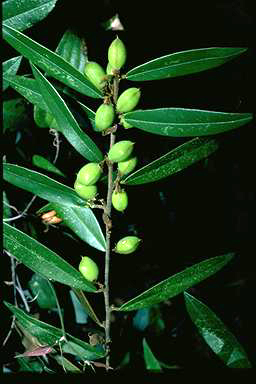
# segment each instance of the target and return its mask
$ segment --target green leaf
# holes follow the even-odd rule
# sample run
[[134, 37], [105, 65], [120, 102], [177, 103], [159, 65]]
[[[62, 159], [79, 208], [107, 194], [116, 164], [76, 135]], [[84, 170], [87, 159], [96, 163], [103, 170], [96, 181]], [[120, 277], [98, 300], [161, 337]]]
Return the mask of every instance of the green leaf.
[[143, 345], [144, 359], [146, 366], [147, 370], [158, 372], [162, 371], [162, 369], [158, 361], [154, 355], [147, 342], [145, 338], [143, 338]]
[[185, 290], [204, 280], [208, 277], [214, 274], [222, 268], [233, 258], [234, 254], [232, 253], [226, 254], [208, 259], [194, 265], [164, 280], [132, 299], [125, 303], [120, 307], [115, 310], [128, 311], [148, 307], [166, 300], [179, 294]]
[[204, 339], [207, 344], [220, 359], [223, 360], [226, 365], [231, 368], [251, 368], [251, 364], [249, 361], [245, 351], [235, 337], [211, 309], [203, 303], [191, 295], [186, 292], [184, 292], [186, 308], [193, 322]]
[[124, 114], [125, 121], [133, 126], [150, 133], [165, 136], [180, 137], [209, 135], [221, 133], [237, 128], [248, 123], [253, 118], [253, 114], [249, 113], [228, 113], [193, 109], [175, 108], [158, 108], [160, 109], [144, 110], [137, 110]]
[[195, 138], [172, 150], [166, 154], [134, 172], [120, 182], [127, 185], [138, 185], [156, 181], [162, 179], [178, 172], [200, 160], [205, 158], [218, 149], [218, 144], [216, 140], [203, 138]]
[[65, 205], [58, 203], [50, 203], [45, 206], [38, 211], [38, 214], [45, 211], [54, 210], [57, 212], [57, 216], [62, 218], [64, 220], [64, 224], [70, 228], [76, 235], [91, 246], [103, 252], [106, 250], [106, 243], [100, 226], [96, 217], [91, 209], [86, 207], [73, 207]]
[[41, 360], [34, 360], [29, 357], [16, 357], [18, 362], [20, 366], [19, 372], [39, 372], [39, 373], [43, 372], [44, 368], [44, 366]]
[[4, 239], [3, 243], [5, 248], [17, 259], [33, 271], [40, 274], [44, 277], [78, 289], [81, 289], [90, 292], [96, 292], [97, 290], [95, 286], [84, 278], [81, 273], [59, 256], [48, 248], [26, 234], [6, 223], [4, 223]]
[[62, 57], [75, 68], [80, 72], [84, 73], [85, 65], [88, 59], [87, 56], [87, 49], [85, 39], [81, 38], [71, 30], [67, 30], [64, 34], [62, 38], [57, 47], [56, 52], [58, 55]]
[[32, 163], [36, 166], [59, 175], [66, 177], [66, 175], [62, 172], [54, 165], [49, 161], [43, 157], [39, 155], [33, 155], [32, 159]]
[[[3, 75], [15, 75], [18, 70], [19, 67], [21, 62], [22, 56], [18, 56], [10, 59], [2, 63], [2, 67]], [[2, 89], [3, 91], [7, 89], [9, 85], [8, 81], [4, 80], [3, 79]]]
[[17, 0], [7, 0], [3, 2], [3, 20], [5, 24], [11, 27], [21, 31], [31, 27], [33, 25], [46, 17], [49, 13], [55, 6], [57, 0], [19, 0], [17, 3]]
[[26, 107], [25, 102], [22, 98], [18, 98], [16, 99], [8, 100], [3, 102], [3, 132], [10, 131], [14, 132], [15, 131], [24, 130], [24, 129], [30, 122], [30, 118]]
[[95, 126], [95, 115], [96, 113], [82, 103], [78, 101], [77, 102], [81, 107], [82, 109], [85, 113], [87, 117], [90, 121], [94, 130], [96, 131]]
[[196, 49], [178, 52], [154, 59], [132, 69], [127, 72], [126, 76], [127, 80], [138, 81], [154, 80], [187, 75], [203, 71], [219, 66], [241, 54], [247, 50], [247, 48], [241, 48], [225, 47], [223, 48], [215, 47], [207, 48]]
[[[53, 346], [54, 344], [58, 344], [63, 335], [62, 330], [55, 327], [39, 320], [27, 314], [22, 310], [7, 302], [3, 302], [6, 306], [16, 317], [19, 322], [32, 336], [36, 337], [41, 344], [46, 345]], [[85, 360], [93, 360], [98, 359], [104, 357], [105, 353], [85, 342], [67, 333], [66, 334], [67, 340], [80, 350], [81, 358]]]
[[52, 290], [47, 280], [40, 275], [41, 274], [34, 273], [29, 282], [28, 285], [33, 294], [36, 298], [38, 304], [40, 308], [45, 309], [51, 309], [56, 308], [56, 300]]
[[34, 75], [40, 87], [41, 93], [43, 97], [46, 104], [50, 110], [56, 121], [59, 128], [66, 138], [75, 149], [83, 156], [88, 160], [92, 162], [99, 162], [103, 160], [103, 156], [101, 152], [95, 143], [91, 140], [89, 136], [83, 132], [74, 118], [63, 99], [60, 96], [56, 90], [51, 84], [40, 72], [33, 64], [31, 64]]
[[42, 198], [52, 202], [56, 202], [62, 204], [70, 206], [81, 206], [85, 205], [85, 200], [81, 199], [76, 193], [73, 189], [50, 178], [42, 174], [14, 164], [5, 163], [3, 166], [3, 175], [5, 180], [18, 187], [26, 190]]
[[64, 59], [57, 54], [39, 44], [28, 37], [12, 28], [5, 25], [3, 27], [3, 38], [15, 49], [34, 64], [36, 65], [56, 79], [81, 93], [87, 96], [95, 98], [102, 98], [102, 93], [93, 85], [86, 78], [81, 72], [76, 69]]
[[13, 89], [14, 89], [28, 100], [28, 101], [42, 109], [48, 112], [50, 112], [50, 111], [45, 102], [41, 94], [41, 92], [37, 82], [35, 79], [28, 78], [24, 76], [18, 76], [4, 75], [3, 77], [4, 81], [6, 80]]

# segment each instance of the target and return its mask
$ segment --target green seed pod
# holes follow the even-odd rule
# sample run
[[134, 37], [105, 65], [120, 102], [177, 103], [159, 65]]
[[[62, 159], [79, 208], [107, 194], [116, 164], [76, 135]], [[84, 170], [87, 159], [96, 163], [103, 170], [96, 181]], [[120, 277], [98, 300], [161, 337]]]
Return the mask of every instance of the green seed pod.
[[126, 53], [126, 49], [124, 44], [117, 36], [116, 38], [111, 44], [109, 47], [108, 52], [108, 60], [110, 64], [113, 68], [118, 70], [125, 64], [127, 55]]
[[97, 110], [95, 116], [95, 126], [97, 131], [103, 131], [111, 126], [114, 120], [115, 114], [114, 108], [112, 104], [102, 104]]
[[95, 184], [101, 176], [102, 170], [99, 164], [97, 163], [88, 163], [80, 169], [77, 175], [77, 181], [81, 184], [88, 186]]
[[116, 108], [117, 112], [122, 113], [128, 112], [134, 109], [138, 103], [141, 95], [141, 92], [139, 88], [132, 87], [124, 91], [119, 97], [117, 101]]
[[84, 256], [79, 264], [79, 270], [84, 277], [88, 280], [92, 282], [96, 280], [97, 279], [99, 274], [99, 270], [97, 265], [93, 260], [88, 257]]
[[92, 61], [88, 61], [85, 66], [85, 68], [84, 72], [87, 77], [91, 82], [93, 84], [99, 89], [102, 89], [106, 83], [107, 82], [103, 79], [106, 77], [106, 74], [103, 68], [97, 63]]
[[81, 197], [87, 200], [92, 199], [96, 196], [97, 192], [97, 187], [98, 186], [94, 185], [87, 186], [80, 183], [76, 180], [74, 184], [74, 188], [77, 194]]
[[113, 75], [113, 68], [111, 64], [109, 62], [106, 69], [106, 73], [109, 75]]
[[133, 252], [138, 248], [139, 244], [141, 241], [142, 240], [135, 236], [127, 236], [119, 240], [115, 247], [114, 251], [117, 253], [122, 254], [129, 254]]
[[127, 208], [128, 204], [128, 197], [127, 193], [123, 190], [119, 192], [115, 191], [113, 191], [112, 196], [112, 203], [115, 209], [121, 212], [122, 212]]
[[120, 122], [123, 126], [125, 129], [133, 128], [133, 126], [125, 121], [125, 119], [123, 115], [120, 115]]
[[124, 161], [120, 162], [118, 162], [118, 168], [119, 172], [123, 175], [125, 175], [133, 171], [137, 164], [137, 157], [135, 156], [136, 157], [131, 157], [128, 159]]
[[122, 140], [124, 141], [120, 141], [114, 144], [109, 151], [108, 155], [108, 159], [113, 162], [118, 162], [126, 160], [130, 155], [133, 149], [134, 143], [130, 141], [126, 140]]

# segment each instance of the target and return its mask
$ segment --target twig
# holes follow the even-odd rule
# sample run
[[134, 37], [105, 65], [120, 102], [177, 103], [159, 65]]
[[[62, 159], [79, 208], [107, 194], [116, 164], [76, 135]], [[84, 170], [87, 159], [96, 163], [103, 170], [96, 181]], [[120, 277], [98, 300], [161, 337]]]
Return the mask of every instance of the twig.
[[[104, 220], [106, 227], [106, 244], [105, 263], [104, 286], [105, 315], [105, 331], [106, 353], [106, 370], [110, 370], [110, 344], [111, 340], [110, 336], [111, 308], [109, 302], [109, 275], [110, 263], [111, 241], [111, 210], [113, 183], [113, 165], [111, 161], [107, 161], [108, 167], [108, 186], [106, 208], [104, 212], [108, 219], [109, 220]], [[113, 85], [113, 100], [116, 105], [118, 95], [119, 79], [115, 75]], [[112, 132], [110, 135], [110, 149], [115, 142], [115, 134]]]

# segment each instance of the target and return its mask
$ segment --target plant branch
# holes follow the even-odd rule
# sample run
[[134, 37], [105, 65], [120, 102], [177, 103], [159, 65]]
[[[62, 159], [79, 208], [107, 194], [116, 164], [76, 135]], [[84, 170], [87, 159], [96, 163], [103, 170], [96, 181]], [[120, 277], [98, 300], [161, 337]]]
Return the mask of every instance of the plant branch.
[[[106, 353], [106, 370], [110, 370], [110, 344], [111, 340], [110, 336], [111, 310], [109, 300], [109, 277], [110, 263], [111, 241], [111, 210], [113, 183], [113, 163], [107, 160], [108, 170], [108, 186], [106, 207], [104, 213], [107, 218], [103, 219], [106, 227], [106, 242], [105, 265], [104, 288], [105, 314], [105, 331]], [[119, 79], [115, 75], [113, 85], [113, 101], [115, 105], [116, 103], [118, 95]], [[110, 149], [115, 142], [115, 135], [112, 131], [110, 134]]]

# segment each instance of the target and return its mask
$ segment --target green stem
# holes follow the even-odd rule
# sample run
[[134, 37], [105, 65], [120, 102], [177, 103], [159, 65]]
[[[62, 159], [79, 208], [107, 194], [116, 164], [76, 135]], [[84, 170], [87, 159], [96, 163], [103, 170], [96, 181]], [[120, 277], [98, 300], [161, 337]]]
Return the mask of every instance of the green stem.
[[[105, 265], [104, 293], [105, 309], [105, 329], [106, 351], [106, 369], [108, 370], [110, 367], [110, 345], [111, 339], [110, 335], [111, 319], [111, 310], [109, 300], [109, 276], [110, 264], [111, 242], [111, 224], [109, 227], [109, 223], [111, 223], [111, 210], [113, 183], [113, 164], [108, 161], [108, 186], [106, 208], [105, 213], [108, 219], [105, 223], [106, 223], [106, 242]], [[115, 76], [113, 86], [113, 101], [115, 105], [118, 97], [119, 79]], [[110, 149], [115, 142], [115, 134], [111, 133], [110, 136]]]

